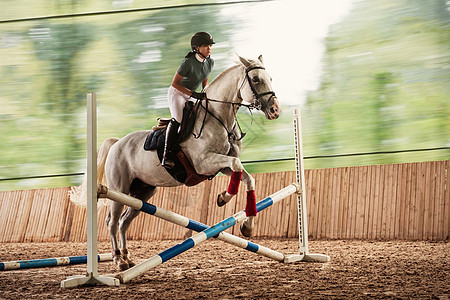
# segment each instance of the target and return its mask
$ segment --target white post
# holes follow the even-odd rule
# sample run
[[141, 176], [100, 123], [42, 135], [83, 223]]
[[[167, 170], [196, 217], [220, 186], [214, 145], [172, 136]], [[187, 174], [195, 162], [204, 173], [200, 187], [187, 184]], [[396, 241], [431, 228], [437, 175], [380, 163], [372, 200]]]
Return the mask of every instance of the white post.
[[118, 286], [120, 283], [118, 279], [105, 276], [98, 276], [98, 268], [97, 229], [97, 163], [96, 159], [97, 155], [97, 120], [96, 97], [95, 93], [91, 93], [87, 94], [87, 168], [86, 172], [87, 180], [87, 271], [86, 276], [72, 276], [61, 282], [61, 287], [67, 288], [87, 284], [102, 284]]
[[295, 155], [297, 182], [300, 186], [302, 192], [297, 197], [298, 218], [299, 224], [299, 242], [300, 254], [303, 261], [312, 261], [327, 262], [330, 260], [329, 256], [321, 254], [310, 254], [308, 248], [308, 233], [307, 222], [306, 189], [304, 173], [303, 154], [302, 132], [301, 119], [301, 113], [299, 109], [294, 109], [294, 119], [293, 123], [294, 129]]

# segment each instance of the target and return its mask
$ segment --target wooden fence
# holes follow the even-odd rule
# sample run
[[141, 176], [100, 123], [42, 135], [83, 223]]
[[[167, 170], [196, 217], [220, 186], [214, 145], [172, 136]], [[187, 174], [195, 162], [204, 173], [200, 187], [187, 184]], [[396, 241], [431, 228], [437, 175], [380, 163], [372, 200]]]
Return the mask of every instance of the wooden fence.
[[[450, 160], [445, 161], [308, 170], [305, 171], [307, 191], [308, 224], [309, 236], [314, 239], [423, 240], [449, 240], [450, 230], [450, 178], [449, 174]], [[86, 241], [86, 210], [71, 203], [68, 199], [69, 188], [0, 192], [0, 242]], [[245, 204], [245, 193], [243, 186], [237, 197], [220, 209], [215, 203], [217, 194], [227, 188], [229, 178], [222, 176], [193, 187], [161, 188], [151, 200], [153, 204], [178, 213], [207, 224], [213, 224], [244, 208]], [[260, 213], [257, 219], [255, 237], [298, 237], [296, 197], [292, 196]], [[129, 239], [180, 239], [191, 235], [191, 231], [142, 213], [131, 226], [128, 232]], [[295, 172], [280, 172], [276, 173], [255, 174], [257, 198], [260, 199], [277, 191], [295, 181]], [[107, 206], [99, 208], [98, 225], [99, 240], [109, 240], [108, 232], [104, 221], [107, 213]], [[238, 226], [227, 231], [240, 236]]]

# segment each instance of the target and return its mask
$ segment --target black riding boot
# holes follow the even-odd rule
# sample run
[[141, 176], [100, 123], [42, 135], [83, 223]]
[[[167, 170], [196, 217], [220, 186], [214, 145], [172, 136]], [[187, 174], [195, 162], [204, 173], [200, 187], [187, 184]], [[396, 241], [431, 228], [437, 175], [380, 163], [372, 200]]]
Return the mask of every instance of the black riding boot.
[[168, 169], [172, 169], [175, 165], [173, 160], [174, 154], [173, 152], [179, 137], [178, 131], [180, 124], [173, 118], [172, 118], [167, 126], [165, 140], [164, 153], [162, 163], [163, 166]]

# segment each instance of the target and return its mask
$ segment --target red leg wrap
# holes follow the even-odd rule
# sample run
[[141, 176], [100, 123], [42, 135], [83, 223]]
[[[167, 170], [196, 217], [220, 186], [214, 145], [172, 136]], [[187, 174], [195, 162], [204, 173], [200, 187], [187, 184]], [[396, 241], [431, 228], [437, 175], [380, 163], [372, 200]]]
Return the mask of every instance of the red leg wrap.
[[238, 192], [241, 179], [242, 175], [242, 172], [234, 172], [233, 170], [231, 177], [227, 192], [231, 195], [236, 195]]
[[249, 216], [255, 216], [257, 215], [256, 200], [255, 191], [253, 190], [251, 191], [247, 191], [247, 202], [245, 210], [247, 218]]

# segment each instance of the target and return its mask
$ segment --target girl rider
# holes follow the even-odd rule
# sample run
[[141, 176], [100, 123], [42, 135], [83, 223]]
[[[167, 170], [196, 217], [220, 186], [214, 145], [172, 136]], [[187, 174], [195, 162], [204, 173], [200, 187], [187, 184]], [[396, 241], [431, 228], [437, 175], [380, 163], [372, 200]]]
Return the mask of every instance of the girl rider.
[[166, 132], [164, 154], [162, 164], [164, 167], [170, 169], [174, 167], [173, 154], [173, 149], [178, 139], [178, 130], [181, 122], [186, 101], [193, 101], [193, 99], [205, 99], [207, 95], [203, 92], [198, 93], [196, 90], [201, 82], [203, 91], [208, 82], [208, 77], [214, 65], [214, 61], [210, 57], [212, 45], [214, 44], [212, 36], [206, 32], [197, 32], [191, 38], [191, 47], [192, 51], [188, 53], [175, 74], [171, 85], [168, 91], [168, 102], [172, 118], [169, 123]]

